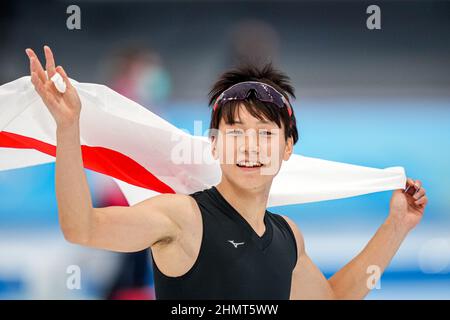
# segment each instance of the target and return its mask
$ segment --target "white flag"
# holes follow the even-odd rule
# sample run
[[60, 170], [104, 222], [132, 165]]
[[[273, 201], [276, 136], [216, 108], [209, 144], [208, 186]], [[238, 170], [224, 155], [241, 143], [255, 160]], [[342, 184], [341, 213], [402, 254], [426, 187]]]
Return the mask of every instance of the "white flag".
[[[140, 105], [103, 85], [76, 82], [71, 80], [79, 95], [82, 103], [80, 122], [80, 137], [84, 167], [113, 177], [123, 192], [130, 205], [160, 193], [180, 193], [187, 194], [208, 188], [220, 182], [221, 174], [219, 162], [213, 159], [210, 150], [210, 143], [207, 137], [193, 136], [179, 129]], [[381, 191], [405, 188], [406, 182], [405, 170], [401, 167], [392, 167], [383, 169], [366, 167], [293, 154], [289, 160], [283, 163], [278, 175], [274, 178], [269, 197], [268, 207], [343, 198]], [[29, 75], [0, 86], [0, 170], [26, 167], [55, 161], [56, 125], [50, 113], [33, 87]], [[202, 150], [201, 161], [187, 161], [180, 163], [174, 160], [173, 153], [181, 143], [193, 150]]]

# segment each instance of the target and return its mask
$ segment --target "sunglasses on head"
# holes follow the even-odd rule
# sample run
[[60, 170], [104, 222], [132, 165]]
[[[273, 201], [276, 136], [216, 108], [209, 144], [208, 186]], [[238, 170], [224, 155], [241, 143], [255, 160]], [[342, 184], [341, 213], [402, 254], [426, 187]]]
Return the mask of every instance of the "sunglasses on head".
[[254, 81], [247, 81], [245, 82], [241, 82], [234, 85], [222, 92], [220, 96], [216, 100], [213, 107], [213, 111], [224, 103], [231, 100], [245, 100], [253, 93], [254, 95], [259, 101], [264, 102], [272, 103], [280, 108], [286, 107], [290, 117], [292, 114], [292, 108], [288, 100], [279, 92], [273, 87], [265, 83]]

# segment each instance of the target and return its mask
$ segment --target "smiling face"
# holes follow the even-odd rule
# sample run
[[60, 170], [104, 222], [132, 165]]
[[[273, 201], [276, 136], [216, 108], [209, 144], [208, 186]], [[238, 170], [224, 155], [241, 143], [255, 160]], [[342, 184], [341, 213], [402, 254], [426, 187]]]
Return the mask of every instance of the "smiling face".
[[222, 179], [226, 179], [229, 183], [243, 189], [249, 189], [253, 190], [264, 189], [270, 186], [274, 177], [279, 171], [283, 160], [288, 160], [293, 151], [293, 140], [291, 136], [286, 140], [284, 126], [281, 122], [281, 128], [274, 122], [262, 117], [259, 119], [253, 116], [247, 109], [244, 104], [240, 104], [236, 109], [233, 123], [227, 123], [223, 117], [220, 121], [219, 127], [212, 139], [213, 153], [214, 158], [220, 160], [222, 175]]

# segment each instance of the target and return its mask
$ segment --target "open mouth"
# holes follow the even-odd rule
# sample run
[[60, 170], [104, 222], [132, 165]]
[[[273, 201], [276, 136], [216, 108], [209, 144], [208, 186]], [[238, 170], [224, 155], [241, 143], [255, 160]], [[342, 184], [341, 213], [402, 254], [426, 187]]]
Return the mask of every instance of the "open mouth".
[[263, 166], [264, 165], [257, 161], [256, 162], [250, 161], [239, 161], [236, 165], [241, 168], [258, 168]]

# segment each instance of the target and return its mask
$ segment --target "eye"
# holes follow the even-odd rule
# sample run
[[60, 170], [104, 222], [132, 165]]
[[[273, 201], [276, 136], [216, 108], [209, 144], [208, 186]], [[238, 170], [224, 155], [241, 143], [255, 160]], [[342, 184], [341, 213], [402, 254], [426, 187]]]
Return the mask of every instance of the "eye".
[[264, 129], [260, 130], [259, 131], [260, 135], [267, 136], [273, 135], [271, 134], [273, 133], [269, 130]]
[[231, 130], [227, 130], [227, 134], [230, 135], [236, 136], [239, 135], [243, 134], [243, 130], [237, 129], [229, 129]]

